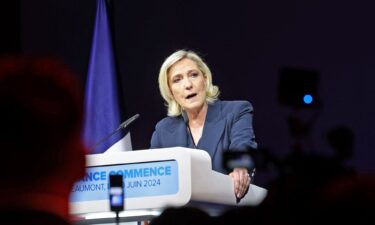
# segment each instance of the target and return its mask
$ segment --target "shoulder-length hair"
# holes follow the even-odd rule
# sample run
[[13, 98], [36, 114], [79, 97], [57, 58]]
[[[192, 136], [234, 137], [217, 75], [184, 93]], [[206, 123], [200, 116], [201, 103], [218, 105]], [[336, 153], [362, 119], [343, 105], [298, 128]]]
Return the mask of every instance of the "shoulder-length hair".
[[190, 50], [179, 50], [168, 56], [162, 65], [160, 70], [158, 79], [160, 92], [162, 96], [166, 102], [166, 105], [168, 109], [168, 116], [177, 116], [182, 113], [182, 109], [180, 105], [176, 102], [171, 92], [168, 81], [168, 73], [170, 68], [176, 63], [181, 60], [186, 58], [191, 60], [195, 62], [199, 69], [203, 74], [206, 78], [206, 102], [211, 103], [215, 102], [218, 98], [219, 94], [220, 94], [218, 86], [212, 85], [212, 75], [210, 69], [198, 54]]

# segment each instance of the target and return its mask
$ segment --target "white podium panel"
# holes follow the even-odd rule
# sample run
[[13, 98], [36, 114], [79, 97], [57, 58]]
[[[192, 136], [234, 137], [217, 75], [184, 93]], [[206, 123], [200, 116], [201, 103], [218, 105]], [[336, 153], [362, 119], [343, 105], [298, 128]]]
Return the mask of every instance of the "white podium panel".
[[171, 206], [182, 206], [192, 201], [229, 205], [257, 205], [261, 203], [267, 194], [267, 190], [263, 188], [251, 184], [248, 192], [244, 198], [237, 204], [234, 189], [232, 178], [227, 175], [216, 172], [212, 170], [211, 159], [207, 152], [201, 150], [178, 147], [169, 148], [106, 153], [100, 154], [87, 155], [87, 176], [73, 186], [70, 202], [71, 214], [81, 214], [97, 212], [110, 212], [108, 188], [109, 175], [113, 173], [118, 173], [122, 174], [124, 178], [125, 198], [125, 210], [145, 210], [159, 209]]

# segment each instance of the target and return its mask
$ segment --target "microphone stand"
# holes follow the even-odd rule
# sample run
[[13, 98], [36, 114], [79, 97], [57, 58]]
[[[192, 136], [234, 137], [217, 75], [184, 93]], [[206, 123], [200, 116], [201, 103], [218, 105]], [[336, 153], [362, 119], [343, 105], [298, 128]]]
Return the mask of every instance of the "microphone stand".
[[116, 220], [116, 225], [119, 225], [120, 224], [119, 211], [114, 212], [116, 213], [115, 222]]

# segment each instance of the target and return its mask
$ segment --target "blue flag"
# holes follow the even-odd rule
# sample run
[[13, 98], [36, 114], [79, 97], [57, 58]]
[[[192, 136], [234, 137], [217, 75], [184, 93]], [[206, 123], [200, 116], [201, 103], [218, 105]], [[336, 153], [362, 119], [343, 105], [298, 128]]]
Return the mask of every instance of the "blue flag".
[[85, 104], [85, 114], [83, 136], [85, 143], [89, 150], [89, 153], [102, 153], [113, 147], [116, 142], [116, 148], [123, 150], [131, 150], [130, 134], [125, 137], [126, 131], [117, 132], [107, 139], [110, 134], [117, 129], [122, 122], [122, 114], [119, 99], [120, 91], [117, 82], [116, 70], [109, 19], [107, 15], [106, 0], [97, 0], [97, 10], [93, 35], [91, 52], [86, 83]]

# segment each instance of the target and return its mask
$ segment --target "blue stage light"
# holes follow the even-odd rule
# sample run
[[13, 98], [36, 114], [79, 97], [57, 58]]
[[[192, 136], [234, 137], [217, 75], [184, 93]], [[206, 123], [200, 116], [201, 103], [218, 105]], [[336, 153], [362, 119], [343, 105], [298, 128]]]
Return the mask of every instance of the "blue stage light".
[[313, 97], [309, 94], [305, 94], [303, 98], [304, 103], [307, 104], [311, 104], [313, 101]]

